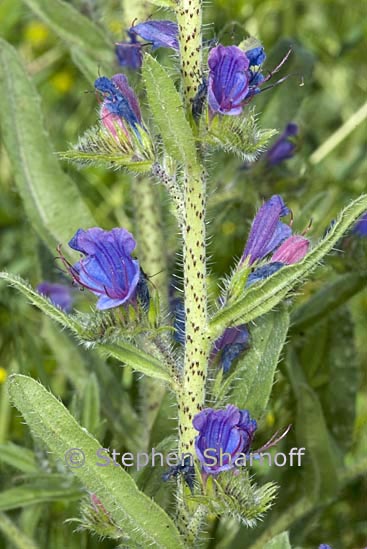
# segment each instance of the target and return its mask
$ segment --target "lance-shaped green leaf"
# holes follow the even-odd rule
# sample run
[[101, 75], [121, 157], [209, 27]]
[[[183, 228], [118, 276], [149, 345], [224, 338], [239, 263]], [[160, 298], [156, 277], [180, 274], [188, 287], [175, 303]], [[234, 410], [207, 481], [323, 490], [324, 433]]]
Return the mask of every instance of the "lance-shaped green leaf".
[[31, 378], [21, 375], [12, 375], [9, 379], [9, 392], [13, 402], [22, 414], [35, 436], [41, 438], [57, 458], [65, 462], [70, 449], [81, 449], [84, 465], [72, 470], [88, 490], [96, 495], [115, 523], [135, 542], [163, 549], [184, 548], [179, 533], [173, 522], [162, 509], [143, 493], [139, 491], [132, 477], [120, 467], [115, 466], [97, 467], [97, 451], [103, 446], [79, 425], [62, 404], [40, 384]]
[[[28, 299], [31, 303], [40, 309], [48, 316], [62, 326], [71, 330], [84, 343], [89, 347], [96, 344], [96, 348], [105, 355], [113, 356], [125, 364], [130, 366], [136, 370], [150, 376], [170, 382], [170, 375], [164, 368], [158, 359], [139, 349], [130, 343], [121, 341], [117, 344], [101, 343], [96, 343], [97, 337], [90, 332], [80, 321], [79, 317], [71, 314], [67, 314], [59, 308], [52, 304], [50, 300], [36, 291], [25, 281], [19, 277], [5, 272], [0, 272], [0, 280], [2, 279], [22, 292]], [[92, 334], [95, 340], [91, 340]]]
[[104, 34], [101, 28], [87, 17], [83, 15], [70, 4], [61, 0], [24, 0], [28, 7], [48, 25], [65, 43], [70, 48], [76, 48], [81, 51], [87, 53], [89, 57], [95, 61], [97, 71], [99, 63], [104, 62], [107, 66], [112, 63], [113, 57], [112, 49], [108, 39]]
[[281, 310], [272, 312], [259, 319], [251, 329], [251, 341], [250, 348], [230, 374], [221, 384], [218, 395], [219, 399], [227, 399], [230, 403], [242, 408], [248, 408], [254, 417], [260, 417], [267, 405], [271, 393], [274, 377], [280, 354], [284, 345], [289, 325], [289, 314], [283, 307]]
[[268, 541], [264, 547], [264, 549], [291, 549], [291, 546], [289, 540], [289, 536], [288, 532], [283, 532], [275, 537], [269, 541]]
[[185, 165], [193, 164], [197, 163], [196, 151], [195, 144], [191, 128], [185, 116], [185, 112], [181, 98], [174, 85], [173, 81], [168, 75], [163, 67], [154, 58], [149, 55], [145, 55], [142, 73], [145, 83], [149, 105], [154, 118], [154, 121], [161, 135], [166, 152], [179, 162]]
[[170, 374], [161, 366], [161, 362], [154, 357], [126, 342], [122, 342], [118, 344], [99, 344], [97, 347], [102, 353], [115, 358], [141, 372], [157, 379], [161, 379], [166, 381], [170, 381]]
[[325, 316], [328, 315], [365, 287], [366, 283], [366, 277], [358, 273], [348, 273], [338, 277], [330, 283], [325, 285], [304, 303], [298, 306], [292, 313], [292, 331], [301, 331], [313, 325]]
[[307, 384], [302, 383], [296, 386], [297, 410], [296, 432], [298, 444], [306, 449], [304, 469], [305, 473], [305, 481], [309, 487], [307, 491], [308, 496], [315, 501], [326, 500], [334, 495], [338, 489], [338, 477], [336, 463], [335, 449], [333, 449], [321, 406], [318, 397]]
[[39, 547], [30, 537], [20, 530], [16, 524], [4, 513], [0, 513], [0, 530], [3, 535], [8, 539], [12, 546], [16, 549], [38, 549]]
[[342, 212], [337, 221], [326, 236], [305, 257], [301, 262], [289, 266], [285, 266], [270, 277], [261, 282], [254, 284], [248, 289], [244, 290], [243, 297], [234, 303], [230, 303], [215, 314], [210, 324], [211, 335], [214, 339], [220, 336], [227, 327], [253, 320], [269, 311], [282, 301], [293, 288], [304, 280], [317, 266], [324, 257], [330, 252], [347, 230], [351, 228], [357, 219], [367, 208], [367, 196], [363, 195], [348, 205]]
[[23, 485], [8, 489], [0, 493], [0, 511], [6, 511], [35, 504], [61, 500], [69, 501], [73, 500], [77, 500], [81, 498], [83, 494], [82, 490], [78, 484], [65, 476], [48, 474], [48, 479], [42, 479], [40, 483], [36, 478], [30, 482]]
[[73, 181], [63, 173], [50, 144], [50, 140], [42, 124], [42, 116], [39, 97], [32, 82], [27, 75], [15, 49], [6, 42], [0, 40], [0, 93], [2, 100], [2, 115], [0, 120], [5, 144], [12, 164], [18, 189], [24, 203], [26, 212], [33, 226], [40, 236], [48, 245], [53, 252], [59, 242], [67, 242], [80, 226], [87, 228], [96, 224]]
[[33, 452], [30, 450], [12, 443], [8, 443], [6, 444], [0, 444], [0, 463], [4, 463], [21, 471], [24, 473], [36, 473], [39, 469], [36, 463], [36, 460]]

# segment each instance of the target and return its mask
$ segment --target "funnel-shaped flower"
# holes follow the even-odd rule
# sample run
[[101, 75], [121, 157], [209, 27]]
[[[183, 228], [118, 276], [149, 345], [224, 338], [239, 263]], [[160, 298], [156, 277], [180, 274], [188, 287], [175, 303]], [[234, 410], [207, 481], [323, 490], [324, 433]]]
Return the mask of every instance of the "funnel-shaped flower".
[[143, 54], [142, 51], [142, 44], [138, 42], [137, 38], [135, 33], [128, 31], [129, 41], [120, 42], [116, 44], [115, 51], [118, 62], [120, 66], [128, 68], [134, 70], [138, 70], [142, 65]]
[[96, 80], [94, 84], [96, 90], [100, 92], [103, 96], [103, 100], [101, 110], [101, 121], [110, 132], [114, 123], [120, 119], [121, 123], [120, 126], [127, 135], [126, 123], [131, 127], [136, 135], [140, 139], [139, 129], [143, 128], [139, 102], [134, 92], [128, 83], [126, 76], [122, 74], [116, 74], [110, 80], [106, 77], [101, 77]]
[[36, 289], [38, 293], [45, 296], [49, 298], [52, 303], [60, 308], [66, 312], [70, 312], [72, 308], [72, 304], [73, 300], [69, 286], [45, 281], [38, 285]]
[[249, 89], [249, 75], [247, 71], [250, 63], [244, 51], [236, 46], [226, 46], [218, 45], [210, 51], [208, 62], [209, 67], [208, 96], [208, 100], [211, 117], [217, 113], [227, 115], [237, 115], [241, 113], [243, 104]]
[[241, 259], [241, 264], [246, 258], [251, 266], [256, 261], [265, 257], [272, 252], [286, 239], [291, 236], [292, 232], [290, 227], [284, 223], [280, 222], [280, 218], [289, 214], [290, 212], [279, 195], [273, 195], [268, 201], [264, 203], [257, 213], [252, 224], [247, 243]]
[[279, 164], [288, 159], [292, 158], [294, 154], [296, 149], [296, 143], [291, 139], [298, 134], [298, 126], [293, 123], [289, 123], [286, 127], [284, 131], [278, 139], [271, 148], [267, 151], [266, 155], [266, 160], [268, 164], [273, 166]]
[[202, 465], [202, 469], [206, 474], [216, 475], [223, 471], [229, 470], [235, 467], [235, 463], [240, 454], [248, 454], [254, 434], [257, 428], [257, 422], [251, 418], [248, 410], [241, 410], [233, 405], [228, 405], [224, 410], [216, 410], [209, 408], [205, 409], [196, 415], [193, 420], [193, 427], [200, 432], [195, 441], [196, 454]]
[[151, 20], [132, 26], [129, 30], [129, 34], [134, 34], [139, 36], [152, 44], [153, 50], [162, 47], [171, 48], [175, 50], [179, 50], [178, 35], [178, 26], [175, 22], [168, 20]]
[[97, 309], [104, 310], [135, 301], [140, 276], [140, 269], [138, 261], [132, 258], [131, 254], [135, 248], [136, 243], [132, 235], [126, 230], [122, 228], [116, 228], [106, 232], [100, 228], [92, 228], [87, 230], [79, 229], [69, 243], [71, 248], [82, 253], [85, 257], [73, 265], [68, 265], [68, 270], [78, 284], [86, 288], [98, 296]]

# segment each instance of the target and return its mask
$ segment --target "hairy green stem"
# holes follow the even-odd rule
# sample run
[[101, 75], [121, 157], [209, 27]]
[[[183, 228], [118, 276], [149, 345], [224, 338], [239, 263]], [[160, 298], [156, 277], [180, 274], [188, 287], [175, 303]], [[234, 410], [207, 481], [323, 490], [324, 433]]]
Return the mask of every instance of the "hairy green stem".
[[[185, 349], [183, 385], [178, 397], [180, 451], [194, 453], [194, 440], [196, 432], [192, 424], [193, 417], [202, 409], [205, 398], [205, 388], [209, 350], [209, 341], [207, 337], [208, 318], [207, 313], [206, 264], [205, 227], [206, 193], [203, 173], [197, 162], [187, 164], [184, 168], [183, 266], [184, 272], [185, 312]], [[202, 55], [201, 46], [202, 37], [201, 32], [202, 15], [201, 0], [179, 0], [176, 12], [179, 32], [181, 67], [184, 99], [188, 109], [195, 94], [200, 80]]]
[[[149, 276], [154, 276], [154, 285], [159, 294], [161, 307], [166, 312], [168, 308], [168, 291], [167, 268], [161, 213], [159, 205], [159, 189], [150, 180], [142, 178], [135, 183], [134, 190], [134, 206], [136, 218], [136, 233], [139, 249], [139, 261], [145, 273]], [[145, 376], [141, 381], [140, 387], [141, 403], [141, 411], [143, 416], [146, 433], [145, 439], [145, 446], [149, 443], [150, 432], [158, 413], [165, 391], [164, 386], [155, 380]]]
[[201, 79], [202, 49], [202, 4], [201, 0], [179, 0], [176, 12], [177, 21], [179, 28], [180, 56], [183, 90], [186, 106], [190, 107], [191, 101], [196, 94]]

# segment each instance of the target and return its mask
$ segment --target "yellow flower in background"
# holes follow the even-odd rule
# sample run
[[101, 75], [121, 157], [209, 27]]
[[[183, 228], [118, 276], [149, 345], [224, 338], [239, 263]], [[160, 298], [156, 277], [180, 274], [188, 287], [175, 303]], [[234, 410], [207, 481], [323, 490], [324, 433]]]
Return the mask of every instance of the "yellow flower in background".
[[74, 83], [74, 79], [71, 71], [67, 70], [61, 70], [54, 75], [50, 80], [51, 84], [59, 93], [64, 94], [68, 93], [72, 88]]
[[236, 228], [236, 224], [230, 221], [225, 221], [222, 225], [221, 230], [222, 228], [222, 233], [227, 236], [233, 235], [232, 234], [235, 232]]
[[0, 367], [0, 385], [4, 383], [5, 383], [6, 380], [8, 376], [7, 372], [4, 367]]
[[273, 427], [275, 423], [275, 417], [273, 412], [269, 411], [268, 412], [266, 416], [266, 425], [269, 427]]
[[49, 36], [49, 29], [42, 22], [34, 20], [30, 22], [25, 26], [24, 35], [26, 41], [36, 48], [39, 48], [45, 45]]

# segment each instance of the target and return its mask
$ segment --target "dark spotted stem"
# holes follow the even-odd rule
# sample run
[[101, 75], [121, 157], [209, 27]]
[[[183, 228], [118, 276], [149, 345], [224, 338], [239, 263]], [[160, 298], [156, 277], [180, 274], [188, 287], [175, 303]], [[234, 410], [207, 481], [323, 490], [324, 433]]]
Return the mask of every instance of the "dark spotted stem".
[[[204, 403], [209, 349], [207, 307], [205, 230], [205, 214], [206, 204], [205, 181], [199, 162], [194, 159], [185, 166], [184, 187], [183, 253], [186, 330], [183, 386], [178, 398], [180, 451], [194, 453], [194, 440], [196, 432], [192, 424], [193, 417], [202, 409]], [[183, 96], [188, 113], [191, 108], [191, 101], [195, 94], [200, 81], [202, 52], [201, 51], [201, 31], [202, 13], [200, 0], [179, 0], [176, 11], [179, 30], [180, 50]]]

